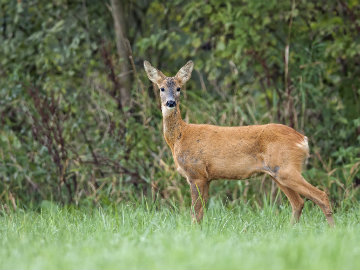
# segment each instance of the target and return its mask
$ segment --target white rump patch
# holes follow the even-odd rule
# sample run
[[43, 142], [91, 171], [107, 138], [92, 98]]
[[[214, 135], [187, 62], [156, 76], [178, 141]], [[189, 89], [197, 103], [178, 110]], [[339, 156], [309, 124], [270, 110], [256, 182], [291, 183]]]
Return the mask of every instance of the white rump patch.
[[307, 152], [309, 152], [308, 138], [305, 136], [304, 135], [304, 140], [302, 142], [298, 143], [296, 143], [296, 147], [297, 146]]

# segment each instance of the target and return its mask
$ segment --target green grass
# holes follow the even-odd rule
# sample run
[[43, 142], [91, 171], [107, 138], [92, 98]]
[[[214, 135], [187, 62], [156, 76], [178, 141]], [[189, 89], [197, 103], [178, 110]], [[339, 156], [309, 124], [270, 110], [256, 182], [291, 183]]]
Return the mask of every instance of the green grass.
[[175, 209], [165, 206], [158, 206], [151, 208], [146, 203], [138, 205], [132, 204], [106, 208], [88, 209], [60, 208], [49, 203], [43, 205], [42, 209], [37, 211], [18, 211], [14, 213], [1, 212], [0, 219], [0, 269], [189, 269], [360, 269], [360, 205], [347, 210], [338, 209], [335, 216], [337, 224], [335, 229], [329, 229], [322, 213], [311, 202], [307, 202], [300, 224], [289, 226], [290, 208], [267, 205], [263, 210], [245, 205], [230, 208], [217, 203], [211, 203], [202, 226], [191, 224], [189, 209]]

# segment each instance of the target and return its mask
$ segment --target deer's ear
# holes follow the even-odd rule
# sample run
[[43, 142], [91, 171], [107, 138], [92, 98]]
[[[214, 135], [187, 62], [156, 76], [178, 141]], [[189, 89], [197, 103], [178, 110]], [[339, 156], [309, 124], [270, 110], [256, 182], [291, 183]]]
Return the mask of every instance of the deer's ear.
[[187, 82], [190, 79], [193, 68], [194, 65], [192, 61], [188, 61], [178, 72], [175, 77], [183, 84]]
[[148, 61], [144, 61], [144, 67], [148, 77], [151, 81], [157, 84], [161, 83], [161, 81], [165, 79], [166, 76], [163, 73], [152, 66], [151, 65]]

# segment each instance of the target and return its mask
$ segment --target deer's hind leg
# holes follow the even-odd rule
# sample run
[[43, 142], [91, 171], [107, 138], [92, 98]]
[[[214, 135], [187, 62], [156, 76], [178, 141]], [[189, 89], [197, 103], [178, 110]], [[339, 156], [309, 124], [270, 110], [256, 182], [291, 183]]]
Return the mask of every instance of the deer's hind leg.
[[328, 222], [330, 226], [334, 226], [334, 221], [328, 197], [326, 193], [313, 186], [304, 179], [299, 171], [295, 169], [290, 170], [286, 170], [282, 171], [280, 170], [277, 178], [275, 179], [282, 185], [302, 195], [311, 200], [319, 206], [325, 215]]
[[273, 178], [275, 182], [276, 182], [278, 186], [284, 193], [288, 199], [291, 205], [292, 209], [292, 215], [290, 223], [293, 224], [299, 222], [300, 217], [304, 206], [304, 201], [298, 193], [294, 191], [289, 188], [282, 185], [274, 178]]

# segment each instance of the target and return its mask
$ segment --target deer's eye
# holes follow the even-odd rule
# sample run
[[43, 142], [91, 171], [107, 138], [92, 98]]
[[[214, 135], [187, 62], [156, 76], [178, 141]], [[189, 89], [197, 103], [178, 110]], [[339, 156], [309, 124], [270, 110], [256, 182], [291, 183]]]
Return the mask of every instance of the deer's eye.
[[178, 93], [181, 89], [179, 86], [177, 89]]
[[160, 89], [163, 93], [165, 90], [164, 88], [160, 88]]

